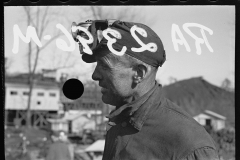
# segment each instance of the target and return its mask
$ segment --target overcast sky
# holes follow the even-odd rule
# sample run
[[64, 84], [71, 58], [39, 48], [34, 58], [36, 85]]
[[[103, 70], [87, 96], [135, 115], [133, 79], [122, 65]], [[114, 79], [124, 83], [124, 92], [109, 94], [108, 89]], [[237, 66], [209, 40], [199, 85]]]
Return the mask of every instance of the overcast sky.
[[[201, 76], [206, 80], [213, 84], [219, 86], [225, 78], [229, 78], [234, 84], [235, 52], [235, 10], [234, 6], [152, 6], [142, 7], [134, 7], [140, 9], [139, 15], [144, 15], [146, 20], [144, 22], [154, 30], [162, 40], [166, 53], [167, 60], [159, 70], [157, 77], [163, 84], [169, 84], [169, 77], [174, 77], [178, 80], [188, 79], [188, 78]], [[11, 65], [10, 72], [22, 72], [26, 71], [26, 59], [24, 59], [24, 55], [27, 51], [27, 44], [20, 39], [19, 53], [15, 54], [12, 52], [13, 44], [13, 25], [17, 24], [24, 35], [26, 34], [26, 23], [24, 17], [25, 15], [22, 7], [4, 7], [4, 12], [5, 56], [14, 61]], [[50, 54], [72, 54], [74, 58], [78, 59], [77, 64], [71, 71], [72, 73], [79, 74], [91, 66], [89, 64], [85, 64], [81, 59], [77, 45], [76, 46], [74, 52], [64, 52], [56, 47], [55, 41], [44, 50], [39, 68], [40, 69], [51, 65], [51, 59], [48, 58]], [[212, 53], [205, 43], [201, 44], [201, 54], [198, 55], [194, 39], [183, 29], [183, 25], [189, 23], [195, 23], [204, 26], [213, 31], [212, 36], [205, 30], [205, 35], [209, 44], [213, 51]], [[189, 46], [190, 52], [187, 51], [184, 45], [178, 45], [179, 51], [175, 51], [172, 36], [172, 25], [178, 26], [179, 29]], [[62, 11], [67, 18], [73, 21], [79, 21], [79, 16], [85, 14], [81, 11], [82, 7], [56, 7], [57, 9]], [[189, 27], [190, 31], [199, 38], [203, 38], [199, 27]], [[61, 24], [69, 31], [71, 24]], [[56, 27], [54, 24], [49, 30], [49, 34], [55, 29], [56, 31]], [[107, 7], [106, 10], [109, 9], [115, 11], [117, 7]], [[81, 78], [83, 79], [92, 77], [90, 72], [87, 76]], [[65, 40], [69, 45], [69, 42], [65, 36], [60, 37]], [[133, 6], [128, 8], [133, 11]], [[179, 39], [178, 34], [175, 38]], [[122, 10], [118, 6], [117, 9]], [[66, 71], [70, 73], [70, 69]]]

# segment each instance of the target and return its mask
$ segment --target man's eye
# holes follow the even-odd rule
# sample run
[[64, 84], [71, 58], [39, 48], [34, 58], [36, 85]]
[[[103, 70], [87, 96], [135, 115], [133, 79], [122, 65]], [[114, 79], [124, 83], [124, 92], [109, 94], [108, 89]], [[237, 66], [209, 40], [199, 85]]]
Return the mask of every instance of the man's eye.
[[105, 65], [100, 65], [101, 68], [105, 70], [109, 68]]
[[99, 68], [100, 69], [106, 70], [109, 69], [109, 66], [106, 64], [100, 61], [98, 61], [97, 65]]
[[106, 66], [102, 66], [103, 69], [106, 70], [109, 68]]

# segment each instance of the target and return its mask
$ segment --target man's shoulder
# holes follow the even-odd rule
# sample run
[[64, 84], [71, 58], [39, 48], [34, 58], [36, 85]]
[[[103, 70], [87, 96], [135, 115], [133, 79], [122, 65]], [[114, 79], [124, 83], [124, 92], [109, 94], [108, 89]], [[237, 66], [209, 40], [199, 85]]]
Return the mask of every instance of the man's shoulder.
[[162, 107], [167, 110], [171, 111], [173, 113], [177, 116], [181, 116], [180, 117], [185, 119], [188, 120], [189, 120], [197, 124], [196, 122], [191, 115], [180, 106], [170, 100], [166, 98], [163, 99], [165, 99], [165, 103], [160, 107]]
[[152, 115], [149, 115], [150, 123], [154, 123], [156, 134], [160, 136], [165, 136], [170, 139], [167, 140], [170, 141], [175, 141], [179, 142], [179, 146], [183, 145], [184, 146], [189, 146], [190, 148], [194, 147], [209, 146], [215, 147], [211, 137], [210, 136], [206, 131], [203, 126], [202, 126], [195, 120], [194, 120], [192, 116], [182, 109], [182, 108], [166, 98], [164, 98], [162, 103], [160, 103], [156, 110], [152, 112]]
[[[202, 126], [196, 121], [195, 121], [191, 115], [181, 107], [179, 106], [175, 103], [168, 99], [164, 97], [163, 97], [161, 101], [162, 102], [157, 106], [155, 111], [151, 111], [153, 112], [151, 113], [156, 115], [156, 118], [164, 118], [166, 120], [173, 120], [173, 118], [177, 120], [180, 119], [182, 120], [180, 121], [187, 121], [191, 123], [195, 124], [199, 126]], [[180, 123], [182, 122], [177, 121]]]

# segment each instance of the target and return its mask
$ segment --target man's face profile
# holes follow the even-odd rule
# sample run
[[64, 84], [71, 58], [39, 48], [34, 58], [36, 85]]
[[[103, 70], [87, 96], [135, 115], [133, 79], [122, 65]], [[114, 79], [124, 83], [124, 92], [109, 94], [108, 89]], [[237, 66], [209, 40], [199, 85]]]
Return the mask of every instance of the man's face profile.
[[115, 57], [110, 53], [103, 57], [100, 57], [96, 56], [97, 65], [92, 75], [92, 79], [96, 81], [99, 81], [99, 85], [101, 88], [102, 95], [102, 99], [104, 103], [116, 106], [120, 106], [124, 104], [124, 100], [131, 96], [131, 88], [133, 80], [132, 79], [134, 73], [131, 67], [127, 67], [122, 64], [121, 62], [117, 61]]

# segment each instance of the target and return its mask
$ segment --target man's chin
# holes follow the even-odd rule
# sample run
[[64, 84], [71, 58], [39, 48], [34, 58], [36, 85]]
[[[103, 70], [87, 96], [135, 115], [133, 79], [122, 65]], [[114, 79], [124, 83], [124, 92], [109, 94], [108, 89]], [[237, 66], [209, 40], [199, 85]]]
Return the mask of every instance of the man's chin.
[[109, 104], [109, 97], [105, 94], [103, 92], [102, 96], [102, 100], [105, 104]]
[[106, 95], [106, 93], [104, 94], [103, 92], [102, 97], [102, 99], [103, 103], [111, 105], [115, 105], [113, 103], [113, 99], [111, 97]]

